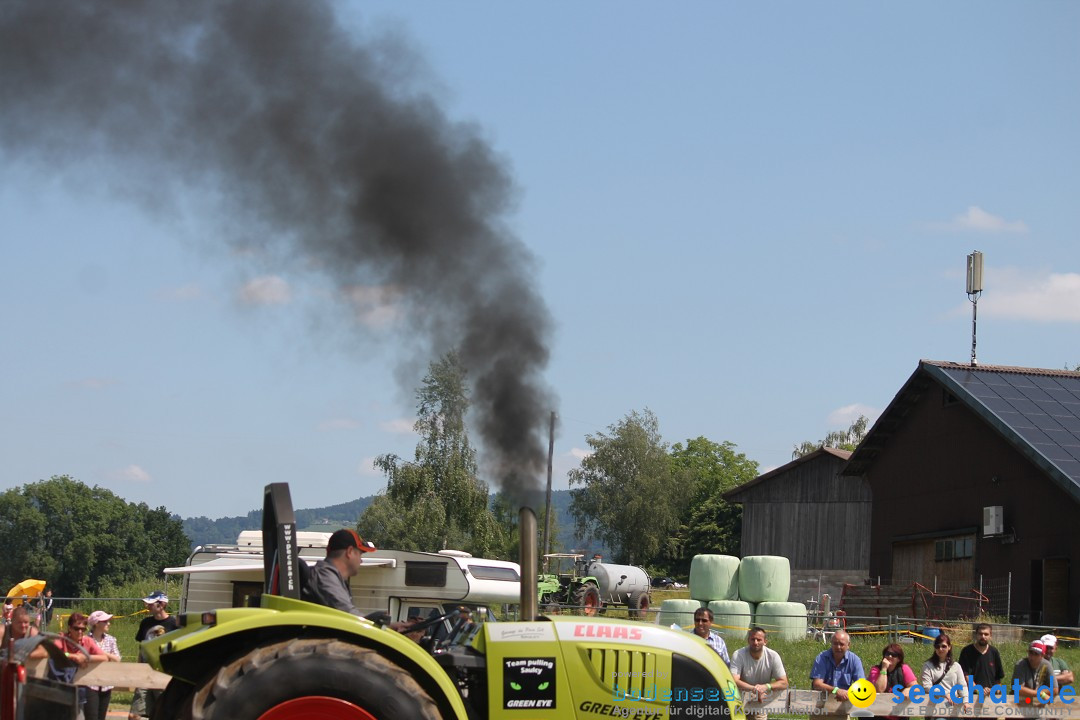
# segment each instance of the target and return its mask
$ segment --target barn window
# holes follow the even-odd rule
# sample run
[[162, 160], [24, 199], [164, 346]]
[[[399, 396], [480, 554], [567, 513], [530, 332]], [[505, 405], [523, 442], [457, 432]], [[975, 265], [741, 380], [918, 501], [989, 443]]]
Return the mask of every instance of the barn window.
[[974, 543], [973, 537], [943, 539], [935, 542], [935, 561], [941, 562], [946, 561], [966, 559], [973, 557]]

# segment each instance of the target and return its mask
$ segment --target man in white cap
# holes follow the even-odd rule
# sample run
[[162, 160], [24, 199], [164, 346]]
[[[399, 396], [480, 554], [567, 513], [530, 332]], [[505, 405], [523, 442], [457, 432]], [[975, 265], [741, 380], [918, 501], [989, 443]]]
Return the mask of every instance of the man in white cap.
[[1044, 644], [1046, 648], [1045, 657], [1051, 664], [1055, 678], [1059, 687], [1063, 685], [1072, 685], [1075, 681], [1074, 674], [1065, 660], [1056, 656], [1057, 637], [1051, 634], [1046, 634], [1040, 638], [1040, 642]]
[[143, 599], [147, 611], [149, 615], [141, 621], [135, 637], [136, 642], [142, 642], [147, 636], [147, 632], [150, 628], [160, 625], [168, 632], [178, 628], [178, 620], [167, 612], [168, 598], [164, 592], [159, 590], [152, 593]]

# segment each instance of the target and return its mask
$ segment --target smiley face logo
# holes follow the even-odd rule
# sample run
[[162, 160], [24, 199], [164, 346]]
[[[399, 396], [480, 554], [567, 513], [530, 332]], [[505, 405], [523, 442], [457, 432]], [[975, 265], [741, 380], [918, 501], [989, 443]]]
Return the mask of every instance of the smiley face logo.
[[848, 700], [854, 707], [864, 709], [872, 705], [876, 698], [876, 689], [867, 679], [859, 679], [848, 688]]

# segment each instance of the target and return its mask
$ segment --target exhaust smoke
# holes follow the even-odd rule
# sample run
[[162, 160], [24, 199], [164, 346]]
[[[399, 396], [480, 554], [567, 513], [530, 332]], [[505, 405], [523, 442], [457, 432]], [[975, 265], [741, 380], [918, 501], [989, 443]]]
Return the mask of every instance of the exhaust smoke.
[[533, 282], [535, 259], [503, 225], [514, 191], [506, 168], [475, 127], [450, 121], [412, 75], [410, 49], [390, 38], [359, 42], [340, 28], [327, 1], [249, 3], [236, 0], [50, 2], [7, 0], [0, 9], [0, 154], [51, 173], [93, 166], [111, 186], [141, 205], [166, 209], [179, 206], [181, 191], [211, 198], [221, 213], [214, 226], [226, 240], [268, 256], [314, 267], [334, 280], [344, 300], [359, 287], [380, 287], [395, 296], [414, 367], [455, 348], [467, 368], [487, 465], [516, 501], [532, 501], [545, 465], [544, 420], [553, 403], [540, 377], [548, 359], [549, 313]]

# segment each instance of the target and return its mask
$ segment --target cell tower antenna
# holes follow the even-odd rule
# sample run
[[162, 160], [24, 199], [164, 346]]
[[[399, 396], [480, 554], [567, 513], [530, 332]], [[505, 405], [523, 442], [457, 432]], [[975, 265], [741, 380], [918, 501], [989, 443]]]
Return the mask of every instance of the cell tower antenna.
[[970, 364], [973, 368], [977, 366], [976, 346], [977, 304], [983, 290], [982, 282], [983, 266], [983, 254], [979, 251], [975, 251], [967, 256], [966, 291], [968, 298], [973, 306], [971, 355]]

